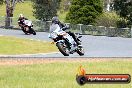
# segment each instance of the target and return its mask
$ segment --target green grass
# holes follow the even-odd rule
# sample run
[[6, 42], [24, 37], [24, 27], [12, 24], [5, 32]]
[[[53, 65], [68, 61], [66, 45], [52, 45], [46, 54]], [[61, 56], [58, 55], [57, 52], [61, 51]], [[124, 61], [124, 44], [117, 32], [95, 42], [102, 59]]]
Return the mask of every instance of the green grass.
[[46, 42], [45, 40], [45, 42], [32, 40], [27, 39], [23, 39], [14, 37], [0, 36], [0, 54], [27, 54], [40, 53], [44, 53], [53, 52], [57, 51], [57, 49], [55, 45], [50, 44], [50, 42]]
[[48, 63], [29, 65], [24, 65], [6, 66], [0, 66], [0, 87], [3, 88], [132, 88], [132, 84], [131, 83], [127, 84], [86, 84], [83, 86], [78, 85], [75, 79], [77, 71], [77, 68], [82, 64], [85, 69], [87, 73], [92, 74], [90, 73], [105, 74], [111, 74], [109, 73], [116, 74], [128, 74], [132, 75], [132, 61], [118, 60], [110, 60], [106, 61], [92, 61], [94, 62], [88, 61], [84, 62], [78, 61], [80, 62], [73, 61], [75, 62], [70, 61], [64, 62], [60, 62]]

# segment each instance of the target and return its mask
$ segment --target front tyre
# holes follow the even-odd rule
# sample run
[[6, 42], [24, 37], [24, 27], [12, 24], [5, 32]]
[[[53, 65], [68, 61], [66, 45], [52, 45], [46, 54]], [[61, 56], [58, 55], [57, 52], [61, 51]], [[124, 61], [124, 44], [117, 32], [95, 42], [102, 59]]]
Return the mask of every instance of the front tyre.
[[36, 33], [32, 28], [32, 31], [33, 35], [36, 35]]
[[30, 28], [30, 33], [33, 33], [31, 34], [36, 35], [36, 33], [33, 28]]
[[56, 45], [61, 53], [65, 56], [69, 56], [69, 53], [67, 51], [65, 46], [61, 43], [56, 43]]
[[36, 33], [33, 29], [33, 35], [36, 35]]

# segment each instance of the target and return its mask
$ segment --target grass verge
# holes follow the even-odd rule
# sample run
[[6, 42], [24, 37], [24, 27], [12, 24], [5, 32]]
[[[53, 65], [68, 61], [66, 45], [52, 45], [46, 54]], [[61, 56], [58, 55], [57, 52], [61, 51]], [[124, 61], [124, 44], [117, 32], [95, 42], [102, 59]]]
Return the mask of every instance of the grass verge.
[[[86, 72], [90, 74], [113, 74], [128, 74], [132, 75], [132, 60], [120, 59], [108, 59], [104, 60], [100, 59], [87, 59], [82, 61], [81, 59], [75, 59], [69, 60], [65, 58], [65, 60], [50, 60], [52, 59], [47, 60], [43, 59], [29, 60], [30, 59], [26, 60], [26, 63], [26, 64], [21, 65], [16, 65], [18, 64], [12, 65], [8, 64], [2, 65], [0, 67], [0, 82], [1, 88], [132, 88], [132, 84], [131, 83], [127, 84], [86, 84], [83, 86], [79, 86], [76, 82], [75, 77], [77, 72], [77, 68], [81, 65], [85, 68]], [[25, 60], [21, 59], [16, 60], [16, 61], [14, 59], [7, 62], [11, 62], [15, 61], [16, 63], [21, 63], [24, 61], [25, 64]], [[3, 60], [0, 60], [1, 64], [3, 62], [6, 62], [4, 58]], [[27, 64], [30, 62], [35, 62], [32, 64]], [[41, 63], [36, 63], [36, 62], [40, 62]], [[50, 61], [49, 62], [49, 63], [46, 62]]]
[[49, 42], [31, 40], [27, 39], [23, 39], [14, 37], [0, 36], [0, 54], [5, 54], [3, 55], [8, 54], [30, 54], [39, 53], [43, 53], [56, 52], [57, 50], [56, 46], [52, 44]]

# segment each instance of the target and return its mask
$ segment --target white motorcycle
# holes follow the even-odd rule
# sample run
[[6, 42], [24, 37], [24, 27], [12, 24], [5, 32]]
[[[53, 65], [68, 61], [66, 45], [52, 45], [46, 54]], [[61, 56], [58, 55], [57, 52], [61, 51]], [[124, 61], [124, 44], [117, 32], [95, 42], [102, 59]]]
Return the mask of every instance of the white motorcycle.
[[34, 31], [32, 21], [28, 20], [24, 20], [24, 24], [22, 30], [25, 34], [31, 34], [36, 35], [36, 32]]
[[[65, 56], [69, 56], [69, 54], [72, 54], [76, 52], [81, 56], [84, 55], [84, 50], [82, 46], [77, 45], [73, 38], [71, 37], [73, 36], [71, 36], [66, 32], [61, 29], [58, 24], [53, 24], [50, 26], [50, 30], [49, 39], [50, 37], [53, 41], [54, 39], [54, 41], [56, 44], [56, 45], [61, 53]], [[80, 35], [77, 39], [80, 43], [81, 41], [78, 39], [82, 37]]]

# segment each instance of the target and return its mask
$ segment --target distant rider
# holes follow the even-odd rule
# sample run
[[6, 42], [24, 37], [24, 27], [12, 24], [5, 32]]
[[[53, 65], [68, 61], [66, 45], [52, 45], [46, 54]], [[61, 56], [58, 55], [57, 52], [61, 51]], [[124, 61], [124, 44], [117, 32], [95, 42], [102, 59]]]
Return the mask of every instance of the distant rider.
[[20, 14], [18, 19], [18, 23], [21, 28], [23, 29], [24, 27], [24, 20], [29, 20], [22, 15], [24, 14]]

